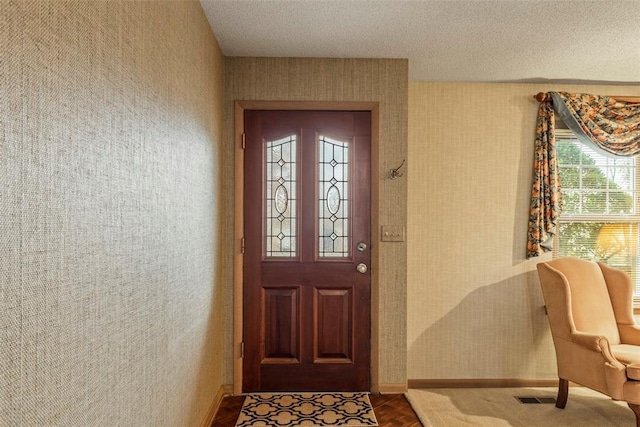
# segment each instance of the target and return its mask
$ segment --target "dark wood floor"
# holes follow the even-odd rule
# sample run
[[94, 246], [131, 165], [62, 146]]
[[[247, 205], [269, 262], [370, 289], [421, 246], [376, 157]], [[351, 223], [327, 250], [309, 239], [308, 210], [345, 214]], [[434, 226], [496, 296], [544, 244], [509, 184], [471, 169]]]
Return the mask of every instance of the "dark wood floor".
[[[411, 407], [402, 394], [371, 394], [369, 397], [380, 427], [422, 427], [422, 425]], [[229, 396], [224, 398], [211, 426], [212, 427], [234, 427], [244, 401], [244, 396]]]

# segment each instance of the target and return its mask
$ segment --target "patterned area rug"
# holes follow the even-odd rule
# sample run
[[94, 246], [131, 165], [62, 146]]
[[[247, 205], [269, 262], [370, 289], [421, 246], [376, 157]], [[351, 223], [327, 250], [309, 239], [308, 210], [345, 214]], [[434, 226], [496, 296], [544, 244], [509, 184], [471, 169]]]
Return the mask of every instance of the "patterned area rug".
[[367, 393], [261, 393], [247, 395], [235, 427], [323, 427], [334, 426], [369, 427], [378, 425], [372, 408]]

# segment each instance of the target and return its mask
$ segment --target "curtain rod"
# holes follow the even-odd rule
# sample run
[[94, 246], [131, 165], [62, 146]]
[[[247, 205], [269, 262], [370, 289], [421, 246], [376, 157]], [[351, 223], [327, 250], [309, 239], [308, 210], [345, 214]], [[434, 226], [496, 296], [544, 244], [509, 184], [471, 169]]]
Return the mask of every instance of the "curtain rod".
[[[616, 101], [632, 103], [640, 103], [640, 97], [618, 96], [608, 96], [615, 99]], [[539, 102], [551, 101], [551, 97], [550, 93], [546, 92], [540, 92], [533, 97]]]

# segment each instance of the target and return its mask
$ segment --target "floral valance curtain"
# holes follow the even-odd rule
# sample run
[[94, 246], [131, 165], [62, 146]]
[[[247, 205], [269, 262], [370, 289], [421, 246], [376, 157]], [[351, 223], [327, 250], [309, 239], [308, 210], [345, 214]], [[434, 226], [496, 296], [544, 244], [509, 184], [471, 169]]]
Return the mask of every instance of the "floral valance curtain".
[[578, 139], [598, 151], [606, 155], [629, 156], [640, 154], [640, 103], [621, 102], [612, 97], [586, 94], [575, 94], [564, 92], [550, 92], [551, 100], [541, 101], [539, 109], [536, 130], [534, 160], [534, 175], [529, 222], [527, 248], [527, 258], [535, 257], [551, 250], [561, 204], [560, 185], [556, 153], [554, 109], [567, 126], [574, 132]]

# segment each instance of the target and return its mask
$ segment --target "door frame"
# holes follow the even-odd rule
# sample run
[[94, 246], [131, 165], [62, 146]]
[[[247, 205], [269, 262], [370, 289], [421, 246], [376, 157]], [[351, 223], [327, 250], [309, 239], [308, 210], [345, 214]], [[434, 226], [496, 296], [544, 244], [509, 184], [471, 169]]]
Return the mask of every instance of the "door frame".
[[243, 146], [244, 110], [302, 110], [347, 111], [369, 111], [371, 115], [371, 237], [371, 328], [370, 335], [371, 339], [370, 354], [371, 391], [378, 392], [378, 341], [379, 276], [377, 267], [379, 263], [378, 236], [379, 224], [379, 106], [379, 102], [273, 101], [235, 101], [234, 110], [234, 126], [235, 180], [234, 193], [234, 235], [233, 326], [233, 391], [236, 396], [242, 393], [243, 366], [242, 351], [243, 323], [243, 268], [242, 239], [244, 235], [244, 151]]

